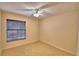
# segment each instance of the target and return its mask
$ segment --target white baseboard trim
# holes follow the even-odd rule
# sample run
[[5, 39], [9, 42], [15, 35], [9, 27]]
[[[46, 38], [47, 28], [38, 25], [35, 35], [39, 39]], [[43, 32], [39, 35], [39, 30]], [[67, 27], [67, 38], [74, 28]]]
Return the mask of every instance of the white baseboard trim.
[[68, 53], [72, 55], [76, 55], [74, 53], [63, 48], [57, 46], [53, 44], [49, 44], [51, 43], [44, 41], [40, 41], [42, 42], [49, 45], [61, 50]]

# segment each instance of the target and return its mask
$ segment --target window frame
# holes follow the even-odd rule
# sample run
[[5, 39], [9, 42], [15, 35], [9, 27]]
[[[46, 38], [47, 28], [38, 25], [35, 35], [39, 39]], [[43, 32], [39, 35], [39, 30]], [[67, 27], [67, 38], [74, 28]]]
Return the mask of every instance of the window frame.
[[[14, 21], [14, 22], [23, 22], [25, 24], [25, 29], [9, 29], [8, 28], [6, 30], [7, 31], [7, 42], [11, 42], [11, 41], [26, 40], [26, 21], [20, 21], [20, 20], [12, 20], [12, 19], [7, 19], [7, 22], [6, 23], [9, 21]], [[8, 38], [8, 32], [9, 30], [13, 31], [16, 30], [16, 31], [20, 31], [23, 30], [25, 32], [24, 34], [24, 38], [20, 38], [20, 39], [12, 39], [12, 40], [8, 40], [9, 38]], [[6, 27], [8, 27], [6, 26]]]

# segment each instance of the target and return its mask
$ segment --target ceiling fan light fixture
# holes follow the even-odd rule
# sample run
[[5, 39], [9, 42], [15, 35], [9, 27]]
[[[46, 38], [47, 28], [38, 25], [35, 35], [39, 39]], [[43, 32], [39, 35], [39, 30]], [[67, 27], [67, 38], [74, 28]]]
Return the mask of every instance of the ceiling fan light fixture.
[[37, 13], [32, 15], [35, 17], [39, 17], [41, 15]]

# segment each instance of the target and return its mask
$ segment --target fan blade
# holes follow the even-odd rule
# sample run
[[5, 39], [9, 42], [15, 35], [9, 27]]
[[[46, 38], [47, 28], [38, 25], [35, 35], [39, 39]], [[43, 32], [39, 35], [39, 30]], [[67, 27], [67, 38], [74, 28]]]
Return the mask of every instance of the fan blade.
[[49, 3], [44, 5], [40, 7], [39, 8], [39, 9], [43, 9], [51, 7], [58, 4], [57, 2], [49, 2]]
[[33, 11], [35, 9], [18, 9], [16, 10], [25, 11]]

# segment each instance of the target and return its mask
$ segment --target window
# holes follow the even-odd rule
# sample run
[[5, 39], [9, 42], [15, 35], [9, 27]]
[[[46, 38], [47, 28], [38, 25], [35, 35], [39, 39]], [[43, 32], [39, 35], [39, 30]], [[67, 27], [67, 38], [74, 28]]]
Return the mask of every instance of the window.
[[20, 21], [7, 19], [7, 40], [8, 42], [11, 41], [19, 40], [26, 39], [26, 22], [24, 21]]

